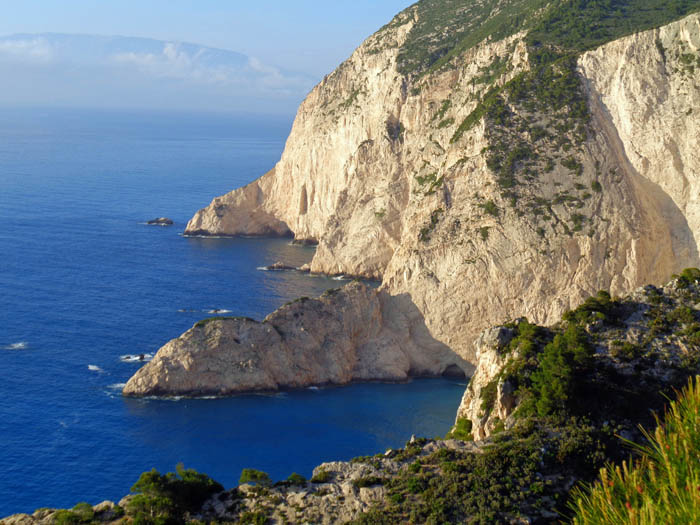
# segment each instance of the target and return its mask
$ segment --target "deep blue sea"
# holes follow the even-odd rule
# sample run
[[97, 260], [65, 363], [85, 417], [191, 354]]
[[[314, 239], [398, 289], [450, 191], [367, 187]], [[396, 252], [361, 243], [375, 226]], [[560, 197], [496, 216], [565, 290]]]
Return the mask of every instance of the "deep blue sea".
[[[273, 166], [280, 156], [292, 121], [267, 117], [59, 110], [0, 110], [0, 445], [0, 516], [42, 507], [69, 507], [81, 501], [119, 500], [144, 470], [172, 471], [178, 462], [209, 474], [227, 486], [234, 486], [244, 466], [262, 469], [278, 480], [294, 472], [309, 476], [313, 467], [324, 461], [377, 453], [404, 444], [412, 434], [432, 436], [445, 434], [452, 421], [465, 385], [451, 380], [418, 380], [405, 384], [372, 384], [210, 400], [135, 400], [121, 398], [120, 388], [140, 364], [121, 361], [123, 355], [152, 353], [217, 308], [260, 319], [285, 302], [300, 296], [318, 295], [339, 282], [292, 272], [261, 272], [255, 268], [281, 260], [297, 266], [311, 259], [314, 249], [290, 245], [288, 239], [195, 239], [181, 237], [186, 221], [214, 197], [249, 182]], [[166, 215], [177, 223], [169, 228], [145, 226], [145, 220]]]

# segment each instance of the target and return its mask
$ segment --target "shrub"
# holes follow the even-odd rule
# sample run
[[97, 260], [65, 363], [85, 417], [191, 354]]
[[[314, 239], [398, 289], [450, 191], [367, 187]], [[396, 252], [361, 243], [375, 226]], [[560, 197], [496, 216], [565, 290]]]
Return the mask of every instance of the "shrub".
[[79, 515], [69, 510], [62, 509], [55, 512], [52, 516], [53, 522], [57, 525], [77, 525], [81, 523]]
[[574, 495], [575, 499], [569, 506], [575, 514], [573, 524], [628, 524], [643, 525], [681, 523], [700, 523], [700, 464], [697, 459], [700, 448], [700, 377], [688, 385], [677, 400], [671, 403], [663, 425], [659, 425], [653, 434], [643, 431], [650, 445], [636, 447], [643, 457], [637, 461], [630, 460], [621, 466], [610, 466], [600, 471], [600, 478], [592, 487], [575, 489]]
[[497, 205], [492, 201], [494, 200], [490, 200], [485, 203], [480, 205], [481, 208], [488, 214], [494, 217], [498, 217], [499, 215], [499, 211]]
[[305, 477], [297, 473], [292, 473], [287, 479], [288, 482], [293, 485], [304, 485], [308, 482], [307, 481]]
[[[588, 323], [597, 319], [606, 320], [610, 314], [614, 314], [615, 309], [618, 305], [618, 302], [613, 300], [608, 291], [599, 291], [596, 296], [590, 297], [576, 309], [565, 313], [562, 317], [563, 320], [573, 323]], [[615, 316], [612, 315], [610, 321], [616, 321]]]
[[255, 469], [247, 468], [243, 469], [239, 480], [239, 484], [250, 483], [255, 484], [261, 486], [266, 486], [271, 484], [271, 480], [270, 476], [266, 473]]
[[453, 428], [445, 437], [445, 439], [454, 439], [466, 441], [470, 441], [473, 440], [472, 431], [472, 421], [467, 418], [460, 417], [457, 420]]
[[311, 479], [311, 483], [316, 483], [314, 484], [323, 483], [328, 483], [331, 479], [331, 474], [324, 469], [320, 468], [316, 473]]
[[553, 341], [545, 346], [540, 358], [538, 368], [531, 374], [533, 400], [531, 401], [530, 410], [535, 412], [541, 417], [564, 414], [574, 390], [575, 382], [574, 372], [585, 370], [589, 365], [593, 353], [593, 349], [588, 342], [586, 332], [581, 326], [574, 324], [569, 324], [564, 332], [555, 336]]
[[688, 268], [683, 270], [679, 276], [677, 276], [677, 281], [680, 288], [686, 288], [692, 284], [700, 283], [700, 270], [697, 268]]
[[352, 481], [352, 485], [356, 488], [371, 487], [371, 486], [382, 485], [386, 480], [385, 478], [381, 478], [376, 476], [366, 476]]
[[206, 500], [214, 494], [223, 490], [221, 485], [207, 476], [192, 469], [185, 469], [182, 464], [178, 464], [175, 473], [160, 474], [156, 469], [143, 473], [131, 489], [136, 495], [130, 500], [126, 510], [128, 515], [133, 519], [135, 524], [148, 524], [183, 523], [185, 514], [198, 511]]
[[500, 377], [497, 377], [483, 387], [480, 394], [481, 399], [481, 403], [480, 407], [484, 414], [488, 414], [492, 410], [495, 403], [499, 381]]
[[268, 521], [268, 517], [264, 512], [260, 511], [255, 512], [247, 511], [241, 514], [239, 518], [239, 523], [242, 525], [265, 525]]
[[479, 231], [480, 236], [483, 241], [487, 241], [489, 236], [489, 227], [481, 227], [480, 226]]
[[641, 352], [639, 347], [629, 342], [625, 342], [617, 340], [611, 342], [610, 354], [614, 357], [627, 360], [631, 360], [639, 356]]

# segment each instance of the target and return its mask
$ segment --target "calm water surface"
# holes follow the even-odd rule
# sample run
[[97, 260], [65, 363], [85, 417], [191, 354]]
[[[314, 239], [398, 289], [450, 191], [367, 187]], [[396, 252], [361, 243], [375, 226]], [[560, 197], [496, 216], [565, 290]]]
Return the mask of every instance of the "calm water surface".
[[[186, 220], [213, 197], [249, 182], [274, 165], [282, 151], [291, 122], [280, 119], [207, 115], [0, 110], [0, 370], [0, 457], [5, 473], [0, 479], [0, 516], [44, 506], [70, 507], [79, 501], [119, 500], [145, 469], [173, 470], [177, 461], [209, 474], [227, 486], [234, 486], [243, 467], [256, 467], [280, 479], [295, 471], [308, 476], [314, 466], [323, 461], [376, 453], [402, 444], [413, 434], [433, 436], [448, 431], [465, 385], [449, 380], [422, 380], [400, 385], [371, 384], [214, 400], [133, 400], [120, 397], [120, 387], [140, 365], [121, 360], [127, 354], [152, 353], [217, 308], [259, 319], [291, 298], [318, 295], [339, 282], [292, 272], [261, 272], [255, 268], [281, 260], [298, 266], [312, 258], [313, 249], [290, 245], [287, 239], [188, 239], [181, 236]], [[172, 228], [147, 227], [144, 220], [165, 215], [177, 222]]]

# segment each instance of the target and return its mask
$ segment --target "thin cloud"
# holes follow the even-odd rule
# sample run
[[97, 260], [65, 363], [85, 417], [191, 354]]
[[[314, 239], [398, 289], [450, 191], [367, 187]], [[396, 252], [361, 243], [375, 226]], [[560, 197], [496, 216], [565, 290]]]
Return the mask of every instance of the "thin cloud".
[[53, 49], [51, 45], [45, 38], [37, 37], [38, 38], [9, 40], [0, 40], [0, 59], [33, 63], [45, 63], [49, 62], [53, 59], [54, 55]]
[[160, 53], [142, 52], [133, 52], [115, 53], [108, 58], [110, 62], [123, 66], [132, 66], [138, 69], [141, 73], [158, 78], [166, 78], [225, 86], [240, 86], [282, 93], [291, 93], [310, 89], [312, 82], [302, 75], [285, 74], [277, 68], [263, 63], [255, 58], [250, 58], [244, 63], [225, 64], [220, 57], [214, 57], [212, 52], [204, 47], [190, 52], [180, 44], [166, 41]]

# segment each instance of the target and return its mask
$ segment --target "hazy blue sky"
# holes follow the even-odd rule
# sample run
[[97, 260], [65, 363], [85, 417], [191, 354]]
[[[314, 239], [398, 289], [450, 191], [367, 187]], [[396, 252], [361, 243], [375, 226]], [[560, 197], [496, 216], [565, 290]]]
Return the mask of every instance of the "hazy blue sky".
[[136, 36], [167, 40], [187, 41], [237, 51], [259, 59], [266, 63], [311, 74], [319, 77], [331, 70], [351, 53], [362, 41], [403, 9], [415, 2], [411, 0], [257, 0], [248, 1], [230, 0], [0, 0], [0, 35], [49, 32]]

